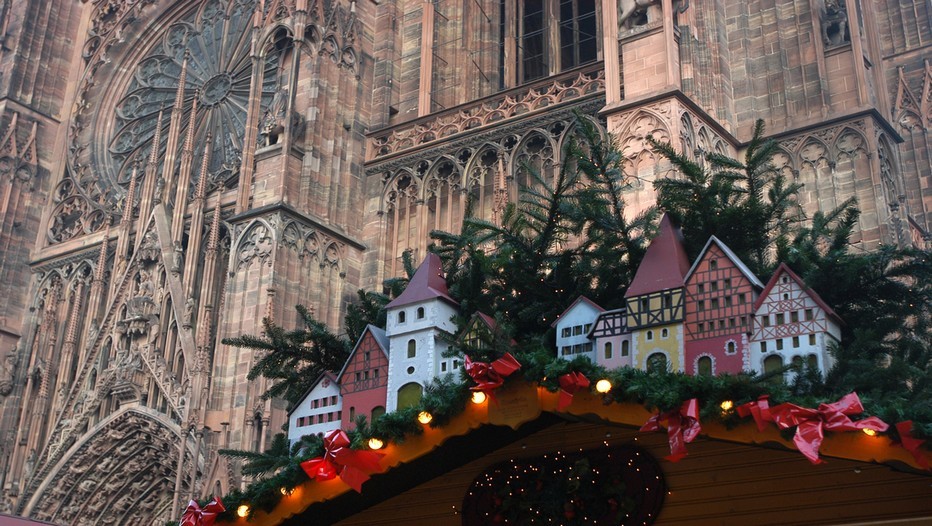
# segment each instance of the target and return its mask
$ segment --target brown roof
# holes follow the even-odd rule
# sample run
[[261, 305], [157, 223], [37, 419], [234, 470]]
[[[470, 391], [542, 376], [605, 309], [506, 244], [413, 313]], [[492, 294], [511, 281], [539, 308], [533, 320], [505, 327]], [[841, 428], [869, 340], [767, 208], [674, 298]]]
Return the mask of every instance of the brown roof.
[[665, 214], [660, 223], [659, 235], [652, 240], [631, 284], [625, 294], [627, 298], [684, 286], [684, 279], [690, 267], [683, 243], [682, 234], [679, 228], [674, 226], [669, 216]]
[[437, 298], [445, 300], [456, 307], [459, 303], [449, 296], [447, 285], [443, 273], [440, 257], [433, 253], [429, 253], [425, 259], [418, 268], [405, 289], [400, 295], [388, 304], [386, 308], [394, 308]]

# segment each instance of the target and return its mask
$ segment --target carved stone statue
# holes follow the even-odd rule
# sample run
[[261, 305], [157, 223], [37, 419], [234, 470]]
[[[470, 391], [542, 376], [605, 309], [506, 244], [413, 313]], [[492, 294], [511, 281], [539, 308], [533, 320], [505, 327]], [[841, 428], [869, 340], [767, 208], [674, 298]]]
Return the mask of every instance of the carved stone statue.
[[183, 268], [184, 264], [184, 250], [179, 240], [173, 243], [173, 258], [172, 265], [170, 271], [175, 274], [180, 274]]
[[824, 44], [827, 47], [837, 46], [846, 43], [850, 41], [847, 25], [848, 19], [843, 0], [823, 0], [820, 12], [821, 31]]
[[261, 146], [270, 146], [278, 143], [280, 136], [284, 131], [286, 122], [286, 114], [288, 95], [288, 91], [286, 87], [281, 87], [274, 95], [268, 109], [263, 116], [259, 135], [262, 140]]
[[138, 297], [152, 297], [154, 294], [154, 285], [148, 272], [144, 271], [140, 271], [138, 281]]
[[[627, 27], [634, 25], [640, 26], [648, 23], [647, 14], [647, 10], [650, 6], [660, 4], [659, 0], [619, 0], [618, 5], [619, 14], [618, 19], [619, 30], [625, 28], [628, 21]], [[689, 5], [689, 0], [674, 0], [673, 4], [675, 7], [673, 15], [676, 23], [676, 16], [685, 12]]]
[[159, 338], [161, 331], [158, 315], [152, 314], [147, 321], [148, 325], [148, 335], [147, 340], [150, 345], [154, 346]]
[[0, 365], [0, 396], [8, 396], [12, 391], [14, 384], [14, 375], [16, 366], [18, 362], [18, 349], [15, 347], [7, 353]]
[[35, 449], [32, 449], [29, 454], [25, 462], [25, 478], [28, 480], [32, 474], [35, 468], [36, 460], [36, 453]]
[[87, 346], [89, 349], [93, 345], [99, 333], [99, 324], [96, 318], [91, 320], [91, 321], [88, 333]]
[[190, 297], [186, 300], [184, 308], [182, 324], [185, 329], [190, 329], [193, 325], [194, 312], [196, 304], [194, 298]]
[[164, 189], [166, 182], [163, 177], [159, 177], [156, 182], [155, 191], [153, 201], [157, 204], [162, 202], [163, 195]]
[[642, 12], [647, 8], [652, 5], [659, 3], [658, 0], [619, 0], [619, 13], [618, 22], [619, 28], [624, 27], [626, 21], [637, 12]]

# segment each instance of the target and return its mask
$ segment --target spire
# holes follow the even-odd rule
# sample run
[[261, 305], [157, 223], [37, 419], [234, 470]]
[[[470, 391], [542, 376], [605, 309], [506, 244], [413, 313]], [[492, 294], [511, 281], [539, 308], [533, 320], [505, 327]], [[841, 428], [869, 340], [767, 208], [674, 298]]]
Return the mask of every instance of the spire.
[[[97, 265], [95, 269], [94, 278], [94, 282], [103, 282], [104, 274], [106, 263], [111, 227], [111, 217], [108, 216], [106, 225], [98, 256]], [[133, 185], [134, 179], [130, 181]], [[133, 173], [135, 177], [135, 168]]]
[[209, 235], [207, 249], [209, 251], [217, 251], [219, 244], [219, 233], [221, 210], [221, 200], [222, 192], [217, 192], [217, 202], [214, 211], [214, 215], [212, 219], [211, 229]]
[[208, 164], [211, 151], [212, 141], [212, 134], [208, 131], [203, 152], [202, 161], [200, 169], [200, 173], [195, 192], [194, 199], [197, 200], [201, 200], [206, 198], [206, 192]]
[[447, 286], [442, 270], [442, 263], [439, 256], [433, 253], [429, 253], [410, 280], [404, 292], [387, 305], [387, 308], [393, 308], [433, 299], [442, 299], [455, 306], [459, 305], [449, 294]]
[[198, 97], [197, 91], [195, 96], [192, 105], [188, 128], [183, 148], [184, 152], [193, 152], [193, 145], [196, 126], [196, 115], [199, 95]]
[[175, 104], [174, 106], [175, 110], [179, 110], [183, 108], [183, 104], [185, 92], [186, 80], [186, 73], [190, 52], [186, 49], [185, 51], [178, 82], [178, 86], [176, 91]]
[[137, 179], [138, 161], [133, 163], [132, 171], [128, 189], [124, 204], [123, 216], [120, 222], [127, 224], [132, 220], [135, 195], [137, 183]]
[[161, 140], [161, 126], [163, 115], [163, 110], [160, 110], [158, 115], [156, 128], [153, 136], [152, 145], [148, 162], [148, 164], [154, 166], [157, 164], [160, 144]]
[[661, 221], [658, 235], [652, 240], [639, 267], [631, 284], [625, 294], [625, 298], [676, 288], [684, 286], [684, 279], [690, 267], [683, 243], [682, 234], [679, 228], [674, 226], [668, 214], [665, 214]]

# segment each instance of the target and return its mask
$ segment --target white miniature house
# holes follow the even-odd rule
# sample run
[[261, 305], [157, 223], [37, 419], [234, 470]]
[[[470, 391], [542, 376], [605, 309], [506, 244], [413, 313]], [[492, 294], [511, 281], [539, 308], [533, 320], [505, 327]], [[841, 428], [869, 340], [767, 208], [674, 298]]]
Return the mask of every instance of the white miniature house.
[[458, 331], [453, 319], [458, 311], [458, 303], [449, 296], [447, 285], [442, 273], [441, 259], [435, 254], [429, 253], [415, 273], [404, 292], [387, 305], [386, 334], [389, 340], [389, 361], [386, 408], [388, 412], [417, 404], [425, 386], [435, 377], [454, 372], [460, 361], [442, 356], [449, 346], [449, 337]]

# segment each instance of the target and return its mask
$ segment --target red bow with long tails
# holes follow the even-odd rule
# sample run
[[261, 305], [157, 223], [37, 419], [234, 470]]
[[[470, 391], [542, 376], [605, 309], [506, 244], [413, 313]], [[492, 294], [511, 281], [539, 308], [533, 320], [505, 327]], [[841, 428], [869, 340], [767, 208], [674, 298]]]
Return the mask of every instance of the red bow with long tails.
[[652, 416], [640, 429], [640, 431], [659, 431], [661, 422], [665, 422], [671, 454], [665, 458], [672, 462], [677, 462], [688, 454], [685, 444], [692, 442], [701, 431], [697, 398], [694, 398], [684, 402], [678, 410], [674, 410]]
[[323, 456], [302, 462], [301, 467], [311, 479], [329, 480], [339, 475], [340, 479], [361, 494], [361, 485], [370, 478], [368, 474], [381, 471], [380, 460], [384, 455], [374, 451], [354, 450], [350, 448], [350, 440], [343, 430], [331, 430], [324, 439], [325, 452]]
[[851, 431], [867, 429], [881, 432], [887, 430], [889, 426], [877, 417], [870, 417], [857, 421], [852, 421], [848, 416], [863, 413], [864, 409], [856, 393], [852, 392], [831, 404], [820, 404], [818, 409], [809, 409], [787, 403], [781, 404], [769, 409], [774, 421], [782, 430], [796, 426], [797, 429], [793, 440], [800, 452], [815, 465], [823, 462], [819, 457], [819, 449], [824, 437], [823, 430], [836, 431]]
[[490, 363], [478, 362], [473, 362], [468, 355], [465, 358], [465, 369], [467, 373], [477, 384], [469, 389], [475, 391], [482, 391], [488, 393], [504, 384], [504, 379], [512, 374], [521, 368], [520, 364], [511, 354], [506, 352], [504, 356]]
[[574, 394], [580, 389], [589, 388], [590, 382], [587, 377], [580, 372], [576, 371], [561, 375], [558, 379], [560, 387], [559, 397], [557, 407], [557, 411], [562, 411], [568, 407], [572, 402]]
[[774, 422], [773, 417], [771, 416], [769, 404], [769, 395], [761, 395], [757, 401], [752, 401], [738, 406], [736, 410], [739, 416], [744, 417], [753, 416], [754, 420], [758, 427], [759, 431], [763, 432], [768, 422]]
[[218, 514], [223, 513], [225, 509], [219, 497], [214, 497], [211, 501], [202, 508], [198, 504], [194, 499], [190, 501], [181, 519], [179, 526], [212, 526]]
[[911, 433], [912, 426], [913, 424], [911, 420], [898, 422], [895, 426], [900, 437], [900, 443], [902, 447], [912, 454], [918, 464], [924, 469], [930, 469], [930, 465], [927, 459], [920, 450], [920, 447], [926, 440], [914, 438]]

